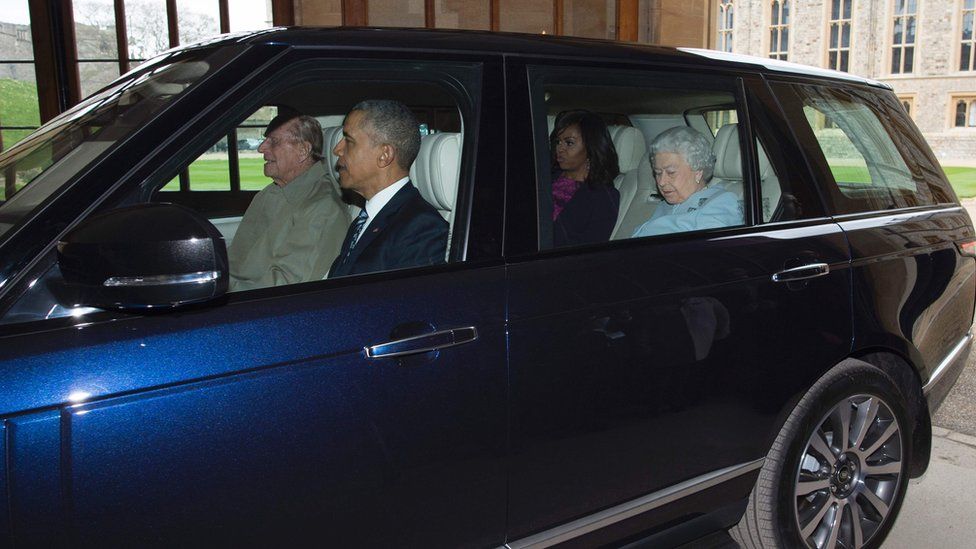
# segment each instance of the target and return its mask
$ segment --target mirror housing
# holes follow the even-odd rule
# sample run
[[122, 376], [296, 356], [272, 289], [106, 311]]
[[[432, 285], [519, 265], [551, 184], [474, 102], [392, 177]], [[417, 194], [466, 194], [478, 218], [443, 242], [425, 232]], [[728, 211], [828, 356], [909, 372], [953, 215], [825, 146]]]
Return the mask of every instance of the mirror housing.
[[228, 292], [229, 272], [226, 246], [222, 235], [211, 223], [194, 211], [178, 205], [159, 203], [146, 203], [117, 209], [94, 216], [84, 221], [65, 236], [58, 244], [58, 265], [65, 285], [60, 293], [65, 305], [119, 310], [136, 309], [171, 308], [215, 299]]

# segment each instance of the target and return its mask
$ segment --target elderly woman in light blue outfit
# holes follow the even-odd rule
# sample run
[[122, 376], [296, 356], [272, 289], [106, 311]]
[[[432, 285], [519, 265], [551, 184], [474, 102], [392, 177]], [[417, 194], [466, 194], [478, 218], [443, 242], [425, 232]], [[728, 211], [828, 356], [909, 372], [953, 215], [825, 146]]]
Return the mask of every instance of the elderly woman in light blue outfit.
[[637, 228], [633, 236], [638, 237], [691, 231], [744, 224], [743, 217], [736, 194], [716, 186], [708, 186], [715, 162], [710, 143], [701, 133], [689, 127], [682, 126], [668, 129], [657, 136], [651, 143], [650, 154], [658, 190], [665, 202], [658, 205], [650, 219]]

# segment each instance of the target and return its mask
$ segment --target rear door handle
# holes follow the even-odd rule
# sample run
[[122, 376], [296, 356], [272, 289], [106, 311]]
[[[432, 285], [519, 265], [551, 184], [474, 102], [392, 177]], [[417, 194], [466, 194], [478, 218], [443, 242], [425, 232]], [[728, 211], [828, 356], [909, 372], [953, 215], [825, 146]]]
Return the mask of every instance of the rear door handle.
[[475, 341], [478, 337], [477, 329], [473, 326], [440, 331], [391, 341], [364, 347], [365, 357], [373, 359], [398, 357], [429, 352]]
[[775, 273], [771, 276], [774, 282], [789, 282], [810, 279], [827, 275], [830, 271], [828, 263], [812, 263], [792, 268]]

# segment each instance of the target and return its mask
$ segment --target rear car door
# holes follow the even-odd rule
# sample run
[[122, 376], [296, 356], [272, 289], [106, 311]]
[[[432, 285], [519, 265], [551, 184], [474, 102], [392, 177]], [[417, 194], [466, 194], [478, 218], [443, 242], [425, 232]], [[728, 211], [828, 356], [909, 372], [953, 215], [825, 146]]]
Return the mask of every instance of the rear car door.
[[[2, 539], [25, 545], [153, 545], [309, 542], [338, 546], [481, 546], [502, 544], [505, 524], [506, 378], [504, 318], [504, 268], [501, 264], [501, 174], [497, 163], [474, 161], [502, 155], [500, 61], [492, 56], [469, 56], [437, 61], [417, 55], [394, 59], [392, 54], [337, 58], [326, 49], [278, 50], [263, 62], [233, 64], [177, 102], [102, 161], [101, 166], [124, 165], [136, 155], [142, 160], [105, 194], [73, 206], [80, 217], [122, 204], [158, 199], [158, 192], [195, 158], [271, 98], [296, 102], [339, 116], [358, 101], [374, 95], [402, 100], [417, 111], [445, 109], [460, 123], [458, 194], [451, 197], [453, 232], [447, 264], [231, 293], [218, 301], [178, 310], [147, 314], [78, 310], [57, 319], [36, 312], [55, 256], [51, 247], [35, 261], [32, 278], [8, 293], [0, 354], [4, 494], [9, 496], [9, 512], [0, 513]], [[363, 348], [409, 339], [407, 355], [370, 358]], [[453, 333], [452, 346], [435, 335]]]
[[[847, 244], [839, 227], [826, 217], [786, 132], [761, 79], [752, 76], [571, 61], [536, 64], [509, 63], [509, 127], [534, 136], [533, 147], [511, 141], [506, 251], [509, 255], [510, 321], [509, 334], [512, 395], [512, 470], [509, 536], [514, 546], [571, 538], [587, 547], [697, 517], [694, 528], [667, 543], [686, 543], [698, 532], [728, 527], [741, 516], [741, 507], [783, 414], [818, 375], [844, 356], [850, 348], [850, 286]], [[687, 126], [708, 133], [710, 121], [701, 113], [721, 110], [739, 124], [726, 129], [735, 144], [717, 160], [713, 185], [729, 185], [740, 196], [741, 221], [728, 226], [639, 238], [617, 233], [611, 241], [563, 248], [553, 248], [551, 175], [558, 172], [550, 154], [547, 121], [577, 108], [601, 114], [613, 134], [630, 133], [644, 147], [669, 126]], [[625, 174], [616, 183], [623, 207], [637, 210], [660, 198], [641, 165], [624, 167], [623, 155], [633, 144], [614, 141]], [[791, 268], [813, 269], [791, 272], [824, 275], [787, 280]], [[627, 206], [630, 182], [635, 182], [638, 195]], [[773, 197], [773, 208], [763, 208], [763, 200]], [[756, 143], [767, 151], [759, 159]], [[786, 271], [780, 283], [772, 275]]]

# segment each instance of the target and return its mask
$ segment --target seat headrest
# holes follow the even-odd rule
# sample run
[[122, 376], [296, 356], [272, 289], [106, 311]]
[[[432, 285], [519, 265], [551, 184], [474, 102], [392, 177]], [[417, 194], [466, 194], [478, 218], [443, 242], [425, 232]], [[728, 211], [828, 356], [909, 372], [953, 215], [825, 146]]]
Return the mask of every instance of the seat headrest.
[[339, 177], [336, 167], [337, 157], [332, 151], [342, 138], [342, 126], [335, 127], [327, 127], [323, 128], [323, 158], [327, 171], [332, 177], [338, 185]]
[[[713, 143], [713, 153], [716, 159], [713, 176], [725, 180], [743, 180], [741, 153], [739, 136], [737, 123], [730, 123], [721, 127], [718, 132]], [[760, 179], [765, 179], [771, 171], [771, 166], [764, 149], [758, 146]]]
[[618, 125], [610, 125], [608, 129], [613, 143], [618, 156], [620, 172], [625, 173], [631, 171], [637, 168], [642, 158], [647, 157], [647, 150], [645, 140], [641, 131], [635, 127]]
[[442, 212], [453, 210], [455, 204], [458, 184], [461, 153], [461, 134], [445, 132], [427, 135], [422, 138], [419, 153], [410, 170], [410, 178], [426, 201]]

